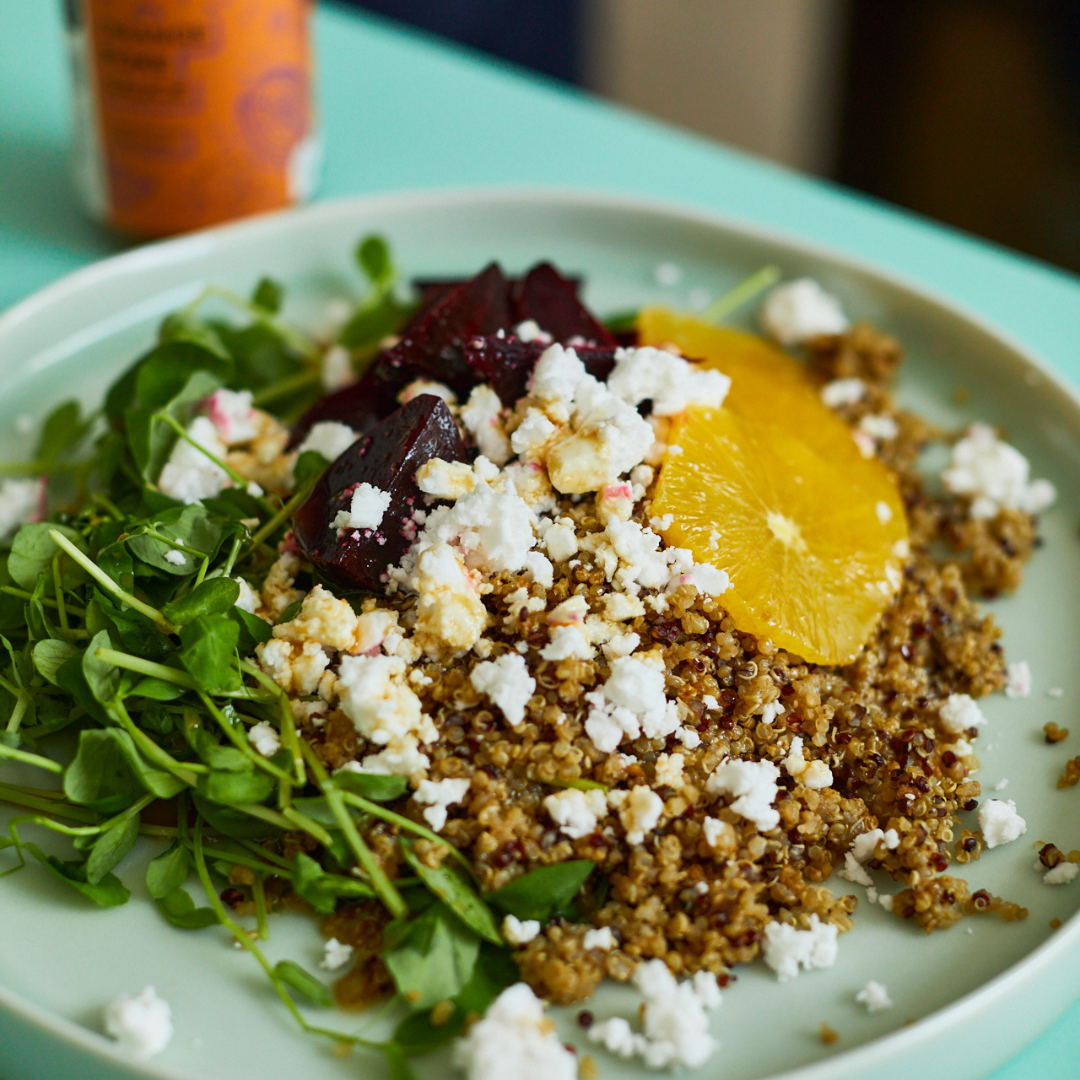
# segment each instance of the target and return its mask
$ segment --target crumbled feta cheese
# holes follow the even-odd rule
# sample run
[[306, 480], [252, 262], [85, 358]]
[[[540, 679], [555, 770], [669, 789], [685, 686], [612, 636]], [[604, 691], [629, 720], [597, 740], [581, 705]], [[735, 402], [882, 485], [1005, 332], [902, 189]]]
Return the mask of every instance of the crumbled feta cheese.
[[216, 497], [229, 482], [226, 472], [197, 447], [201, 447], [220, 460], [226, 456], [227, 449], [220, 439], [214, 423], [207, 416], [196, 416], [187, 427], [187, 435], [197, 446], [179, 437], [158, 479], [158, 487], [164, 494], [188, 505], [204, 498]]
[[617, 939], [609, 926], [603, 928], [587, 930], [582, 939], [582, 947], [587, 950], [595, 948], [605, 952], [610, 951], [617, 947]]
[[850, 852], [859, 864], [864, 864], [874, 857], [874, 853], [878, 842], [883, 840], [888, 850], [894, 850], [899, 846], [900, 838], [896, 830], [891, 828], [885, 831], [877, 827], [854, 838]]
[[524, 418], [511, 437], [511, 446], [514, 452], [525, 459], [541, 459], [544, 448], [558, 429], [545, 414], [538, 409], [529, 408]]
[[321, 969], [333, 972], [339, 970], [351, 961], [354, 954], [353, 946], [340, 942], [336, 937], [332, 937], [324, 944], [324, 954], [319, 965]]
[[551, 1021], [544, 1016], [543, 1003], [525, 983], [516, 983], [502, 992], [488, 1009], [484, 1017], [472, 1025], [465, 1036], [455, 1042], [452, 1063], [465, 1071], [469, 1080], [505, 1080], [508, 1076], [518, 1080], [577, 1080], [578, 1068], [576, 1055], [564, 1046]]
[[867, 388], [863, 380], [858, 378], [843, 378], [834, 380], [824, 385], [821, 389], [820, 395], [824, 404], [831, 408], [837, 408], [848, 405], [856, 404], [864, 398]]
[[555, 563], [563, 562], [573, 557], [578, 552], [578, 544], [574, 527], [572, 522], [568, 523], [561, 521], [550, 526], [544, 534], [543, 543], [549, 557]]
[[764, 832], [775, 828], [779, 822], [779, 813], [772, 805], [776, 798], [778, 791], [776, 782], [781, 772], [772, 762], [729, 759], [719, 764], [707, 781], [706, 788], [709, 794], [731, 796], [735, 798], [730, 807], [733, 811], [752, 821]]
[[513, 915], [507, 915], [501, 925], [501, 933], [508, 944], [515, 947], [524, 945], [538, 936], [541, 930], [541, 923], [537, 920], [520, 920]]
[[45, 491], [45, 478], [22, 479], [5, 478], [0, 480], [0, 539], [7, 538], [23, 525], [29, 522], [41, 520], [44, 515]]
[[236, 581], [239, 587], [239, 594], [235, 605], [250, 614], [254, 614], [257, 609], [261, 604], [261, 598], [254, 588], [243, 578], [236, 576], [232, 580]]
[[609, 792], [607, 798], [609, 805], [619, 813], [620, 821], [626, 833], [627, 842], [633, 845], [642, 843], [646, 835], [654, 829], [659, 821], [664, 805], [663, 800], [653, 791], [645, 785], [640, 785], [628, 790], [614, 790]]
[[400, 404], [405, 404], [422, 395], [429, 395], [439, 397], [449, 405], [456, 405], [458, 400], [456, 394], [447, 386], [440, 382], [421, 378], [412, 381], [398, 394], [397, 399]]
[[451, 507], [442, 507], [430, 514], [418, 542], [422, 548], [434, 542], [456, 542], [465, 555], [467, 565], [492, 574], [500, 570], [517, 571], [523, 568], [528, 551], [534, 546], [533, 513], [523, 499], [511, 492], [501, 492], [482, 482], [462, 497]]
[[529, 673], [525, 659], [519, 654], [506, 653], [493, 661], [485, 661], [476, 665], [470, 676], [471, 683], [478, 692], [487, 695], [491, 701], [501, 709], [508, 723], [513, 727], [523, 723], [527, 703], [535, 691], [536, 681]]
[[544, 588], [551, 588], [554, 582], [554, 568], [552, 562], [545, 556], [538, 551], [533, 550], [525, 553], [523, 569], [531, 575], [533, 580]]
[[[769, 702], [762, 706], [761, 715], [762, 722], [767, 725], [771, 725], [779, 716], [784, 714], [786, 710], [782, 703], [778, 701]], [[706, 703], [710, 700], [715, 703], [717, 700], [710, 695]], [[719, 708], [718, 703], [708, 707]], [[795, 751], [794, 741], [790, 750]], [[801, 755], [801, 741], [800, 739], [799, 752]]]
[[457, 551], [448, 544], [441, 543], [422, 552], [417, 563], [417, 573], [410, 581], [418, 595], [416, 630], [420, 635], [427, 635], [451, 650], [461, 650], [473, 647], [488, 626], [488, 614], [477, 592], [473, 578], [463, 564]]
[[954, 694], [949, 696], [939, 709], [939, 713], [942, 729], [951, 734], [960, 734], [969, 728], [984, 725], [986, 720], [975, 701], [967, 694]]
[[470, 787], [470, 780], [466, 778], [453, 779], [449, 778], [438, 781], [422, 780], [414, 796], [416, 802], [427, 805], [422, 814], [432, 830], [438, 833], [446, 823], [448, 807], [462, 801], [467, 794]]
[[942, 482], [951, 493], [971, 497], [970, 515], [974, 519], [993, 518], [1001, 509], [1013, 509], [1036, 515], [1048, 507], [1056, 500], [1056, 489], [1046, 480], [1029, 481], [1030, 464], [1024, 455], [1010, 445], [998, 439], [991, 428], [982, 424], [972, 424], [966, 435], [952, 447], [950, 466], [942, 472]]
[[597, 491], [596, 502], [596, 512], [598, 520], [605, 525], [613, 518], [624, 521], [629, 520], [633, 513], [635, 502], [632, 483], [624, 481], [607, 484]]
[[684, 781], [683, 772], [685, 759], [682, 753], [675, 752], [670, 754], [661, 754], [657, 757], [655, 765], [655, 783], [657, 787], [667, 786], [675, 788], [681, 787]]
[[837, 298], [823, 290], [819, 283], [809, 278], [802, 278], [777, 286], [766, 296], [761, 315], [761, 322], [767, 333], [783, 345], [799, 344], [819, 335], [841, 334], [848, 329], [849, 323]]
[[892, 417], [885, 415], [868, 414], [863, 416], [859, 422], [859, 429], [872, 438], [884, 441], [895, 439], [899, 432], [898, 425]]
[[840, 876], [852, 882], [869, 888], [873, 888], [873, 880], [850, 850], [844, 857], [844, 865], [839, 871]]
[[702, 823], [703, 835], [707, 844], [712, 848], [729, 848], [736, 838], [733, 826], [721, 819], [706, 816]]
[[253, 421], [252, 392], [248, 390], [236, 391], [221, 389], [211, 395], [202, 403], [202, 407], [215, 427], [221, 442], [229, 446], [250, 441], [256, 437], [257, 429]]
[[540, 650], [540, 657], [545, 660], [553, 661], [574, 658], [588, 660], [594, 656], [595, 650], [580, 627], [572, 625], [554, 626], [551, 631], [549, 644]]
[[349, 426], [336, 421], [323, 421], [313, 425], [298, 448], [297, 453], [301, 454], [307, 451], [316, 451], [331, 463], [353, 444], [361, 436]]
[[1009, 778], [1003, 778], [993, 786], [995, 791], [1000, 791], [1004, 790], [1008, 787], [1009, 783]]
[[122, 995], [106, 1007], [104, 1015], [104, 1026], [107, 1034], [136, 1056], [142, 1058], [149, 1058], [163, 1051], [171, 1040], [173, 1033], [171, 1010], [167, 1002], [160, 998], [152, 986], [147, 986], [139, 994]]
[[343, 388], [356, 380], [356, 375], [352, 363], [351, 351], [343, 346], [336, 345], [326, 350], [321, 359], [320, 368], [320, 376], [323, 389], [328, 393], [332, 393]]
[[649, 738], [665, 736], [673, 733], [677, 724], [677, 711], [673, 719], [674, 708], [670, 708], [665, 696], [665, 673], [635, 657], [623, 657], [612, 661], [610, 674], [603, 688], [603, 696], [614, 706], [624, 710], [636, 717], [642, 732]]
[[888, 994], [887, 989], [883, 984], [871, 980], [866, 983], [863, 989], [856, 993], [855, 998], [856, 1002], [864, 1005], [869, 1013], [881, 1011], [892, 1007], [892, 1001]]
[[248, 737], [251, 744], [259, 754], [266, 758], [272, 758], [281, 747], [281, 741], [277, 731], [268, 721], [261, 721], [249, 728]]
[[602, 645], [602, 651], [605, 657], [610, 660], [630, 655], [638, 648], [641, 642], [640, 635], [635, 632], [628, 632], [614, 635], [607, 643]]
[[348, 530], [373, 530], [378, 528], [390, 506], [391, 494], [363, 481], [352, 492], [348, 509], [338, 511], [332, 524], [341, 532]]
[[417, 470], [415, 477], [416, 484], [422, 492], [441, 499], [456, 500], [471, 491], [476, 485], [476, 478], [470, 465], [463, 462], [448, 462], [438, 458], [432, 458]]
[[517, 324], [514, 328], [514, 334], [521, 341], [525, 343], [536, 341], [542, 344], [550, 344], [552, 340], [552, 335], [541, 329], [535, 320], [529, 319]]
[[1032, 682], [1029, 663], [1024, 660], [1007, 664], [1007, 681], [1004, 689], [1007, 697], [1012, 698], [1020, 698], [1028, 696], [1031, 692]]
[[991, 849], [995, 847], [1015, 840], [1027, 831], [1026, 821], [1016, 812], [1015, 800], [1006, 800], [988, 799], [983, 802], [979, 809], [978, 818], [987, 849]]
[[504, 465], [511, 458], [511, 447], [501, 421], [502, 403], [493, 389], [485, 383], [473, 388], [466, 404], [459, 410], [461, 422], [473, 437], [482, 455], [497, 465]]
[[691, 403], [716, 408], [723, 403], [731, 384], [730, 378], [717, 370], [703, 368], [669, 352], [648, 346], [634, 348], [620, 348], [615, 351], [615, 366], [607, 381], [609, 391], [634, 406], [651, 399], [653, 413], [658, 416], [668, 416], [682, 413]]
[[833, 779], [832, 772], [824, 761], [816, 760], [809, 762], [805, 760], [803, 749], [803, 739], [799, 736], [794, 736], [788, 754], [782, 761], [783, 766], [791, 777], [809, 789], [818, 790], [831, 786]]
[[838, 928], [834, 925], [820, 922], [818, 915], [814, 914], [810, 916], [809, 929], [801, 930], [790, 924], [777, 921], [771, 922], [765, 928], [763, 954], [766, 964], [776, 972], [780, 982], [795, 978], [799, 973], [800, 967], [806, 970], [833, 966], [838, 953], [837, 942]]
[[678, 285], [684, 275], [682, 269], [678, 264], [671, 262], [660, 262], [653, 268], [653, 276], [656, 284], [662, 287], [673, 287]]
[[597, 789], [583, 791], [569, 787], [543, 799], [543, 806], [562, 833], [571, 839], [579, 839], [592, 834], [596, 829], [598, 821], [607, 815], [607, 801], [604, 791]]
[[617, 592], [607, 594], [604, 598], [604, 613], [606, 618], [614, 622], [618, 622], [644, 616], [645, 608], [641, 600], [636, 597]]
[[171, 548], [165, 552], [163, 556], [166, 561], [174, 565], [182, 566], [186, 564], [186, 557], [184, 553], [175, 548]]
[[541, 354], [533, 370], [528, 386], [530, 395], [542, 401], [560, 403], [569, 406], [580, 383], [588, 377], [586, 369], [573, 348], [567, 348], [554, 343]]
[[726, 572], [707, 563], [695, 563], [691, 571], [687, 574], [681, 575], [680, 584], [693, 584], [702, 595], [715, 597], [724, 594], [730, 587], [730, 581], [729, 576]]
[[320, 680], [330, 663], [330, 658], [316, 641], [295, 642], [276, 637], [257, 645], [256, 656], [263, 671], [287, 692], [303, 696], [314, 694], [319, 686]]
[[881, 525], [886, 525], [892, 520], [893, 512], [889, 504], [883, 501], [878, 501], [875, 505], [875, 512]]
[[583, 595], [574, 595], [557, 605], [545, 618], [548, 625], [555, 626], [580, 625], [584, 623], [589, 610], [588, 600]]
[[[1054, 867], [1047, 870], [1043, 876], [1043, 883], [1047, 885], [1061, 885], [1070, 883], [1080, 871], [1080, 864], [1070, 862], [1063, 860]], [[1043, 865], [1037, 861], [1036, 865], [1037, 869]]]

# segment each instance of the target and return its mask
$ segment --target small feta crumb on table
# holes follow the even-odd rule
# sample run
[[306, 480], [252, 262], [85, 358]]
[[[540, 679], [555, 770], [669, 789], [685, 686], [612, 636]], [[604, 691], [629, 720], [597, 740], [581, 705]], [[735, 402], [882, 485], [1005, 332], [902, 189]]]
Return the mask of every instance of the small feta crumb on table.
[[538, 936], [541, 930], [541, 923], [537, 920], [520, 920], [512, 914], [506, 916], [501, 925], [502, 934], [508, 944], [512, 946], [523, 946]]
[[173, 1033], [171, 1009], [167, 1002], [158, 996], [153, 986], [148, 986], [137, 994], [122, 995], [105, 1008], [104, 1025], [107, 1034], [136, 1056], [142, 1058], [149, 1058], [163, 1051], [171, 1040]]
[[797, 345], [819, 335], [833, 335], [845, 332], [849, 327], [849, 323], [837, 298], [827, 292], [814, 279], [802, 278], [776, 286], [767, 296], [761, 312], [761, 322], [765, 331], [782, 345]]
[[975, 701], [968, 694], [958, 694], [954, 693], [949, 696], [939, 709], [939, 715], [943, 729], [950, 734], [961, 734], [969, 728], [984, 725], [986, 720]]
[[983, 834], [987, 850], [1015, 840], [1027, 831], [1026, 821], [1016, 812], [1016, 803], [1012, 800], [987, 799], [979, 808], [978, 817], [980, 828]]
[[1046, 690], [1046, 694], [1053, 698], [1059, 698], [1063, 696], [1063, 688], [1059, 687], [1053, 687]]
[[765, 963], [777, 973], [779, 981], [786, 981], [796, 977], [801, 968], [807, 970], [832, 966], [835, 962], [838, 952], [837, 942], [838, 928], [831, 924], [821, 922], [814, 913], [810, 918], [808, 929], [801, 930], [790, 924], [775, 921], [768, 924], [764, 932], [765, 942], [763, 953]]
[[893, 1002], [889, 996], [886, 986], [871, 979], [855, 996], [856, 1002], [864, 1005], [869, 1013], [881, 1011], [892, 1007]]
[[653, 277], [657, 285], [664, 287], [673, 287], [679, 284], [683, 276], [683, 270], [677, 263], [666, 261], [657, 264], [653, 270]]
[[336, 937], [332, 937], [324, 944], [324, 954], [319, 965], [323, 970], [333, 972], [341, 969], [352, 960], [354, 953], [353, 946], [340, 942]]
[[1070, 883], [1080, 871], [1080, 864], [1064, 860], [1048, 870], [1043, 875], [1043, 883], [1047, 885], [1061, 885]]
[[1018, 661], [1007, 664], [1007, 679], [1005, 687], [1005, 695], [1010, 698], [1020, 698], [1028, 696], [1031, 692], [1032, 684], [1030, 666], [1027, 661]]

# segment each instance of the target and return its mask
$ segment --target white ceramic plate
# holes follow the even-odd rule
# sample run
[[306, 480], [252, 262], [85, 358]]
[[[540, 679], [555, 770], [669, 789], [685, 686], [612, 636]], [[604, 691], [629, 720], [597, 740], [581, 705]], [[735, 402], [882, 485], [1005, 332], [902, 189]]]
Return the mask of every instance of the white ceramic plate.
[[[326, 300], [358, 289], [350, 254], [359, 235], [375, 229], [389, 237], [405, 274], [470, 273], [494, 257], [514, 272], [543, 257], [587, 277], [587, 300], [602, 314], [650, 301], [685, 307], [694, 288], [717, 295], [769, 261], [789, 275], [811, 274], [840, 296], [849, 312], [897, 335], [909, 352], [899, 385], [903, 403], [946, 425], [981, 418], [1006, 427], [1010, 438], [1059, 489], [1059, 502], [1040, 523], [1047, 545], [1036, 554], [1018, 597], [993, 603], [1010, 659], [1029, 659], [1036, 688], [1024, 701], [997, 696], [983, 705], [991, 724], [979, 750], [987, 790], [1003, 779], [1029, 825], [1027, 836], [958, 871], [971, 882], [1029, 907], [1025, 923], [974, 918], [931, 938], [863, 902], [834, 967], [781, 985], [759, 964], [742, 970], [715, 1019], [723, 1049], [699, 1074], [737, 1080], [779, 1075], [802, 1080], [980, 1078], [1031, 1040], [1080, 994], [1080, 885], [1046, 888], [1031, 867], [1035, 839], [1080, 848], [1075, 789], [1054, 789], [1071, 743], [1048, 748], [1039, 729], [1048, 719], [1067, 724], [1080, 703], [1074, 658], [1080, 653], [1080, 545], [1075, 534], [1080, 493], [1080, 410], [1076, 394], [1025, 352], [977, 319], [889, 275], [797, 241], [690, 210], [595, 194], [499, 190], [407, 194], [332, 203], [250, 221], [134, 251], [73, 274], [0, 316], [0, 457], [19, 455], [15, 416], [42, 417], [55, 402], [74, 394], [95, 405], [108, 381], [151, 341], [157, 321], [213, 280], [246, 292], [266, 272], [289, 286], [287, 315], [310, 324]], [[7, 1080], [115, 1080], [137, 1076], [207, 1080], [310, 1080], [383, 1075], [380, 1061], [355, 1054], [347, 1059], [295, 1030], [250, 957], [232, 949], [224, 931], [182, 932], [165, 925], [146, 898], [142, 870], [157, 848], [143, 841], [118, 871], [135, 895], [126, 907], [96, 911], [35, 865], [0, 880], [0, 1074]], [[176, 1033], [170, 1048], [150, 1065], [132, 1064], [98, 1033], [104, 1004], [149, 982], [172, 1004]], [[299, 917], [277, 918], [268, 951], [314, 967], [321, 948], [314, 923]], [[870, 1016], [852, 998], [869, 978], [886, 983], [896, 1005]], [[620, 988], [604, 988], [589, 1005], [596, 1016], [632, 1012], [633, 996]], [[602, 1078], [638, 1075], [638, 1069], [598, 1052]], [[653, 268], [672, 261], [684, 270], [678, 287], [658, 287]], [[559, 1017], [567, 1037], [590, 1051], [569, 1009]], [[428, 1076], [446, 1075], [445, 1058], [419, 1063]], [[823, 1021], [841, 1035], [830, 1048], [817, 1037]], [[962, 412], [949, 404], [958, 385], [971, 393]], [[336, 1015], [350, 1030], [379, 1023]], [[834, 877], [830, 884], [842, 893], [863, 891]]]

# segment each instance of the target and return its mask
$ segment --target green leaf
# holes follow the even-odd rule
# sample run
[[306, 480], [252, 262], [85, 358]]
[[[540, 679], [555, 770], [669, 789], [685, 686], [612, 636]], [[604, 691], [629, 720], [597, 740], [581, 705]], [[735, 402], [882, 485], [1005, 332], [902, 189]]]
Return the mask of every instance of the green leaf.
[[573, 860], [540, 867], [516, 878], [508, 884], [484, 897], [488, 903], [522, 920], [539, 920], [542, 924], [547, 922], [560, 910], [569, 904], [595, 868], [595, 863], [589, 860]]
[[405, 1050], [394, 1042], [389, 1042], [384, 1045], [383, 1050], [386, 1060], [389, 1080], [417, 1080], [416, 1075], [407, 1060]]
[[508, 949], [496, 947], [486, 942], [482, 942], [472, 977], [454, 1001], [455, 1009], [446, 1023], [439, 1026], [432, 1025], [430, 1012], [415, 1012], [401, 1021], [393, 1034], [393, 1042], [409, 1056], [427, 1053], [447, 1043], [464, 1032], [469, 1013], [483, 1015], [494, 1000], [505, 989], [519, 980], [520, 975]]
[[78, 443], [87, 432], [89, 425], [82, 420], [80, 404], [76, 401], [70, 399], [55, 407], [44, 422], [35, 458], [42, 473], [51, 473], [54, 464], [63, 454]]
[[239, 632], [237, 647], [239, 654], [244, 657], [253, 656], [257, 645], [266, 641], [272, 637], [272, 626], [260, 617], [250, 613], [241, 608], [234, 606], [229, 610], [228, 615], [238, 624]]
[[356, 772], [351, 770], [340, 770], [333, 775], [333, 785], [340, 790], [352, 793], [375, 802], [390, 802], [404, 795], [408, 789], [408, 778], [403, 776]]
[[304, 371], [306, 365], [302, 355], [272, 327], [263, 322], [257, 322], [239, 329], [215, 320], [213, 326], [235, 360], [235, 374], [229, 385], [255, 390], [270, 386], [274, 383], [297, 375]]
[[252, 303], [271, 314], [275, 314], [281, 309], [284, 293], [284, 287], [277, 281], [269, 277], [263, 277], [257, 284], [252, 295]]
[[120, 669], [97, 656], [98, 649], [112, 649], [112, 643], [107, 630], [102, 630], [93, 637], [82, 657], [82, 666], [83, 674], [90, 691], [98, 702], [107, 705], [115, 698], [120, 684], [121, 674]]
[[287, 960], [281, 960], [275, 966], [274, 970], [279, 979], [321, 1007], [328, 1008], [333, 1007], [333, 999], [330, 989], [323, 983], [294, 962]]
[[282, 612], [278, 618], [277, 624], [280, 625], [292, 621], [300, 611], [303, 603], [302, 599], [289, 604]]
[[[203, 506], [193, 505], [182, 507], [172, 507], [157, 514], [150, 524], [155, 531], [175, 542], [198, 551], [211, 558], [216, 554], [223, 536], [223, 529]], [[183, 566], [170, 562], [166, 555], [176, 549], [172, 545], [142, 532], [129, 536], [125, 542], [132, 553], [144, 562], [171, 575], [182, 577], [190, 576], [194, 570], [193, 559], [187, 555]]]
[[215, 770], [199, 776], [197, 786], [197, 793], [218, 804], [231, 805], [258, 804], [266, 800], [276, 788], [276, 782], [272, 776], [266, 772], [252, 769], [249, 773], [227, 770]]
[[183, 626], [202, 615], [225, 614], [235, 605], [240, 593], [239, 584], [231, 578], [218, 577], [205, 580], [186, 595], [165, 605], [162, 610], [166, 618], [176, 626]]
[[53, 856], [46, 855], [35, 843], [24, 842], [21, 846], [56, 877], [77, 891], [98, 906], [104, 907], [119, 906], [127, 902], [130, 897], [130, 892], [115, 875], [108, 873], [99, 882], [92, 884], [86, 880], [86, 864], [63, 861]]
[[155, 678], [149, 677], [141, 680], [130, 690], [130, 697], [142, 697], [161, 702], [167, 702], [175, 700], [187, 692], [184, 688], [173, 683]]
[[[50, 579], [47, 585], [47, 592], [52, 593], [51, 572], [52, 559], [60, 549], [49, 535], [50, 530], [56, 530], [72, 542], [80, 551], [87, 552], [87, 545], [81, 534], [68, 526], [47, 522], [38, 522], [22, 526], [14, 538], [8, 561], [8, 571], [15, 583], [25, 589], [32, 590], [41, 574], [48, 572]], [[86, 580], [85, 571], [65, 554], [61, 554], [62, 583], [67, 588], [74, 589]]]
[[320, 914], [332, 914], [339, 899], [361, 899], [374, 896], [376, 892], [364, 883], [354, 878], [325, 872], [317, 862], [302, 852], [298, 852], [295, 858], [292, 879], [295, 892]]
[[382, 957], [399, 991], [413, 1010], [429, 1009], [441, 1001], [455, 998], [472, 977], [479, 950], [479, 939], [456, 919], [442, 904], [437, 904], [416, 918], [406, 922], [399, 920], [389, 924], [384, 933], [384, 942], [388, 946]]
[[135, 655], [157, 662], [165, 662], [175, 650], [175, 645], [169, 637], [162, 633], [149, 618], [120, 601], [116, 601], [110, 596], [95, 587], [92, 594], [93, 599], [88, 606], [87, 628], [92, 634], [107, 629], [112, 639], [118, 640], [123, 649]]
[[166, 317], [159, 328], [159, 343], [175, 342], [188, 343], [201, 347], [226, 363], [231, 363], [231, 356], [214, 328], [201, 318], [181, 310]]
[[175, 887], [160, 898], [155, 898], [155, 905], [166, 920], [175, 927], [187, 930], [196, 930], [218, 925], [219, 920], [215, 911], [208, 907], [197, 908], [192, 898], [183, 888]]
[[237, 653], [239, 624], [225, 615], [201, 615], [180, 630], [182, 646], [179, 657], [187, 671], [207, 693], [216, 694], [239, 690], [241, 685]]
[[399, 304], [391, 294], [387, 293], [361, 305], [342, 329], [337, 343], [354, 350], [377, 345], [384, 337], [396, 331], [411, 312], [412, 308]]
[[465, 877], [462, 869], [445, 861], [437, 868], [428, 867], [415, 853], [413, 841], [403, 836], [399, 840], [402, 852], [406, 860], [429, 889], [468, 927], [481, 937], [497, 945], [503, 945], [503, 939], [494, 915]]
[[240, 840], [261, 840], [278, 836], [280, 831], [276, 826], [253, 816], [213, 802], [196, 792], [193, 796], [193, 800], [199, 813], [214, 831], [224, 836]]
[[98, 885], [107, 874], [122, 861], [134, 845], [139, 835], [139, 818], [137, 814], [132, 814], [101, 834], [91, 849], [86, 864], [86, 879], [89, 885]]
[[187, 879], [191, 864], [190, 855], [186, 847], [176, 841], [166, 852], [152, 860], [147, 869], [146, 884], [151, 897], [156, 900], [160, 900], [175, 889], [179, 889]]
[[33, 661], [36, 671], [51, 684], [57, 685], [56, 673], [65, 661], [78, 654], [79, 650], [74, 646], [67, 642], [56, 639], [47, 639], [36, 643], [32, 651]]
[[95, 719], [102, 723], [109, 722], [106, 712], [91, 692], [83, 673], [82, 664], [83, 653], [79, 652], [61, 665], [56, 672], [57, 685], [76, 699], [79, 706]]
[[294, 466], [294, 486], [296, 490], [303, 488], [306, 484], [320, 477], [330, 463], [322, 454], [315, 450], [307, 450], [300, 454]]
[[140, 755], [128, 733], [118, 728], [99, 729], [91, 728], [81, 731], [76, 757], [64, 772], [64, 792], [69, 800], [106, 814], [120, 813], [148, 791], [158, 798], [172, 798], [186, 785], [170, 773], [151, 767]]
[[362, 239], [358, 245], [355, 254], [358, 265], [376, 288], [384, 291], [392, 285], [395, 275], [387, 241], [381, 235], [371, 234]]

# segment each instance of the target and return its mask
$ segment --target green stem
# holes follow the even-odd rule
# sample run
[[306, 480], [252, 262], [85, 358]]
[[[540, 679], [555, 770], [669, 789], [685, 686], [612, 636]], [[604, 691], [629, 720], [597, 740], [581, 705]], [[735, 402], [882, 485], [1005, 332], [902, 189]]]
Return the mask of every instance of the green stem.
[[116, 520], [121, 521], [126, 520], [126, 516], [103, 492], [96, 492], [89, 495], [91, 502], [102, 508], [112, 517]]
[[600, 782], [581, 778], [570, 780], [542, 780], [541, 783], [561, 788], [570, 788], [583, 791], [594, 790], [600, 790], [606, 792], [609, 790], [608, 786]]
[[58, 763], [45, 757], [8, 747], [0, 742], [0, 760], [4, 759], [16, 761], [37, 767], [58, 775], [64, 771], [64, 767]]
[[[105, 647], [100, 647], [95, 655], [102, 660], [115, 666], [164, 681], [191, 691], [201, 692], [200, 687], [190, 675], [171, 667]], [[274, 699], [272, 695], [260, 693], [246, 686], [243, 690], [222, 692], [221, 696], [270, 704]]]
[[307, 779], [300, 742], [288, 697], [282, 689], [256, 665], [241, 659], [241, 670], [256, 679], [269, 693], [274, 695], [279, 707], [282, 741], [289, 751], [293, 762], [296, 784], [302, 787], [307, 783]]
[[101, 816], [91, 810], [66, 803], [59, 792], [54, 796], [44, 791], [40, 792], [20, 786], [0, 783], [0, 801], [24, 809], [35, 810], [55, 816], [88, 823], [97, 823]]
[[767, 265], [751, 275], [713, 302], [700, 313], [699, 318], [706, 322], [719, 323], [760, 293], [774, 285], [780, 280], [782, 273], [776, 265]]
[[[22, 599], [31, 600], [35, 598], [31, 592], [8, 585], [6, 586], [0, 586], [0, 592]], [[80, 616], [86, 615], [85, 609], [68, 603], [67, 607], [68, 613]], [[59, 607], [57, 601], [52, 598], [42, 596], [37, 598], [42, 603], [47, 606], [55, 608]]]
[[112, 702], [110, 715], [121, 723], [146, 757], [153, 763], [169, 772], [191, 788], [197, 784], [197, 774], [210, 772], [207, 766], [179, 762], [164, 750], [134, 723], [118, 695]]
[[201, 444], [195, 440], [171, 413], [163, 410], [155, 413], [155, 418], [171, 427], [178, 436], [196, 449], [225, 473], [235, 486], [245, 491], [249, 483], [247, 479]]
[[287, 871], [291, 871], [292, 865], [289, 860], [274, 852], [269, 851], [265, 848], [251, 841], [244, 840], [240, 840], [236, 842], [257, 856], [265, 859], [283, 869]]
[[269, 937], [269, 927], [265, 888], [262, 876], [256, 875], [252, 887], [252, 893], [255, 904], [259, 940], [267, 941]]
[[288, 783], [292, 782], [292, 776], [281, 769], [257, 752], [243, 736], [239, 733], [205, 693], [200, 690], [198, 696], [231, 743], [256, 767]]
[[52, 558], [52, 569], [57, 610], [62, 630], [66, 633], [70, 628], [64, 598], [64, 594], [60, 569], [60, 557], [59, 552]]
[[281, 811], [282, 816], [294, 826], [308, 833], [325, 846], [332, 846], [333, 840], [328, 831], [321, 825], [291, 806]]
[[309, 369], [271, 384], [255, 391], [252, 398], [252, 404], [257, 407], [261, 407], [267, 402], [273, 401], [306, 389], [311, 386], [318, 385], [320, 381], [320, 373], [318, 369]]
[[171, 625], [159, 610], [145, 603], [124, 590], [92, 560], [81, 551], [65, 536], [57, 530], [53, 529], [48, 532], [54, 542], [60, 547], [76, 562], [81, 566], [104, 588], [130, 607], [148, 617], [166, 634], [177, 633], [176, 628]]
[[99, 824], [80, 826], [67, 826], [40, 815], [35, 815], [13, 818], [9, 824], [33, 823], [63, 835], [75, 837], [97, 835], [105, 832], [125, 820], [137, 815], [157, 797], [148, 793], [126, 810]]
[[[234, 306], [250, 315], [255, 321], [263, 324], [274, 330], [279, 336], [310, 361], [319, 357], [319, 348], [314, 341], [241, 295], [227, 288], [211, 283], [205, 288], [203, 296], [198, 301], [213, 296]], [[189, 304], [190, 311], [195, 309]]]
[[277, 513], [256, 531], [248, 545], [243, 557], [247, 557], [263, 544], [306, 500], [316, 481], [317, 477], [296, 491]]

